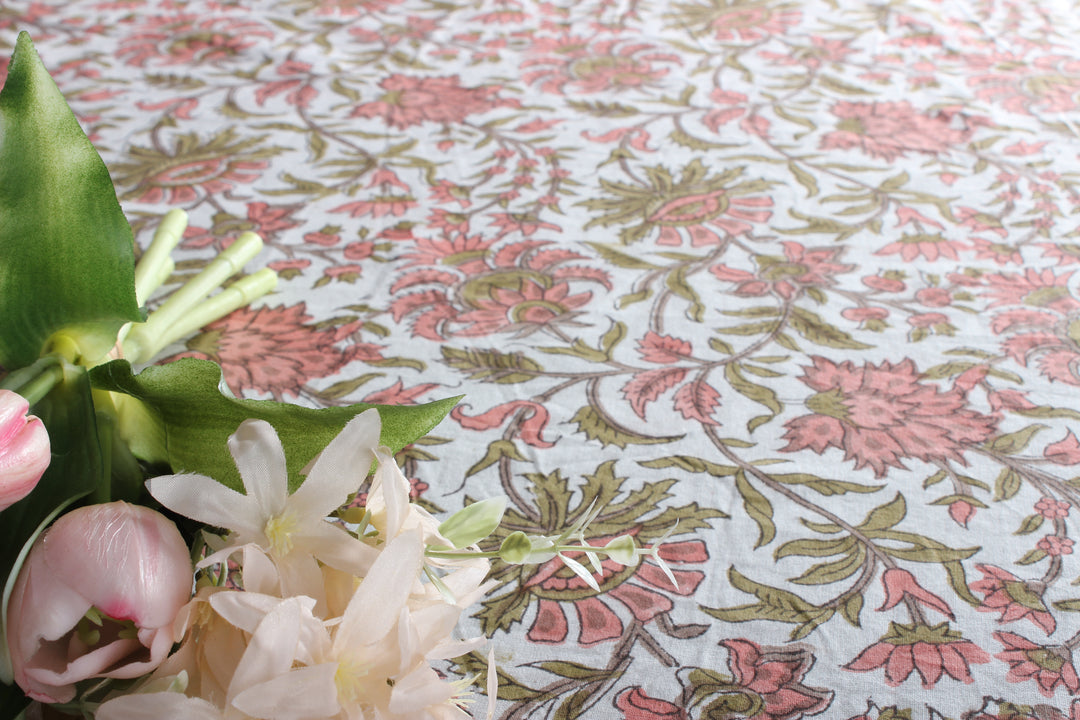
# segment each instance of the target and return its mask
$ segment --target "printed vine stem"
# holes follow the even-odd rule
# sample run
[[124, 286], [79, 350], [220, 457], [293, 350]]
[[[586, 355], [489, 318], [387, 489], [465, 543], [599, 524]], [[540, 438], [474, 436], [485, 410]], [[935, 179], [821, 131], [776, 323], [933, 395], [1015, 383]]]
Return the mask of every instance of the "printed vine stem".
[[1069, 485], [1058, 477], [1030, 465], [1014, 457], [993, 452], [984, 448], [975, 447], [971, 450], [991, 459], [1025, 477], [1045, 496], [1052, 496], [1053, 492], [1059, 496], [1068, 498], [1074, 506], [1080, 506], [1080, 490]]
[[639, 641], [667, 667], [677, 667], [677, 661], [664, 650], [636, 618], [627, 623], [620, 638], [610, 654], [608, 663], [603, 670], [605, 677], [600, 680], [583, 681], [571, 678], [555, 681], [544, 687], [537, 689], [542, 695], [525, 702], [520, 703], [508, 714], [503, 716], [503, 720], [531, 720], [534, 716], [530, 714], [532, 709], [554, 701], [559, 697], [572, 691], [579, 691], [596, 686], [596, 690], [590, 692], [590, 698], [583, 707], [583, 711], [597, 704], [629, 667], [632, 662], [634, 647]]
[[[542, 519], [540, 513], [532, 503], [527, 502], [523, 495], [519, 492], [513, 480], [512, 463], [512, 458], [501, 452], [498, 462], [498, 471], [502, 488], [508, 496], [511, 503], [531, 521], [538, 525]], [[521, 408], [515, 414], [502, 436], [503, 440], [510, 441], [517, 434], [520, 423], [524, 420], [525, 408]]]
[[[868, 558], [873, 557], [886, 568], [896, 568], [898, 564], [857, 528], [828, 510], [804, 498], [789, 488], [771, 478], [766, 472], [742, 459], [729, 448], [718, 435], [714, 427], [705, 425], [703, 429], [715, 447], [730, 461], [746, 473], [752, 475], [769, 488], [800, 506], [816, 514], [842, 529], [866, 548], [868, 552]], [[914, 599], [905, 594], [903, 601], [912, 621], [917, 624], [927, 624], [925, 616]], [[867, 574], [865, 569], [863, 574], [855, 583], [863, 582]], [[864, 581], [869, 582], [873, 575], [871, 568], [870, 577]]]

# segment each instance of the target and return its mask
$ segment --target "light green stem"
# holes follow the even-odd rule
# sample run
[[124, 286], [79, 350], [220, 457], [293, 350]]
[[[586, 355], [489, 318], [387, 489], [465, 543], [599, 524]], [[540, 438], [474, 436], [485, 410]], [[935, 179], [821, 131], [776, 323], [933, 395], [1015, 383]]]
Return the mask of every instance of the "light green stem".
[[141, 257], [135, 269], [135, 285], [137, 302], [143, 306], [154, 291], [160, 287], [169, 276], [175, 267], [169, 255], [181, 239], [189, 221], [185, 210], [173, 208], [164, 216], [157, 229], [150, 245]]
[[268, 268], [264, 268], [237, 281], [214, 296], [199, 304], [175, 323], [159, 340], [159, 345], [163, 347], [221, 318], [239, 308], [250, 304], [275, 289], [277, 282], [277, 274]]
[[167, 344], [163, 338], [180, 336], [172, 332], [173, 326], [180, 322], [190, 327], [185, 317], [197, 309], [208, 294], [237, 272], [263, 248], [262, 240], [255, 233], [245, 232], [238, 237], [234, 243], [211, 262], [206, 268], [180, 288], [149, 316], [146, 322], [132, 326], [122, 344], [124, 357], [134, 364], [148, 361]]
[[28, 403], [32, 406], [47, 395], [51, 390], [64, 380], [64, 367], [57, 356], [48, 356], [37, 361], [34, 365], [13, 372], [4, 378], [0, 383], [0, 387], [17, 393], [26, 399]]

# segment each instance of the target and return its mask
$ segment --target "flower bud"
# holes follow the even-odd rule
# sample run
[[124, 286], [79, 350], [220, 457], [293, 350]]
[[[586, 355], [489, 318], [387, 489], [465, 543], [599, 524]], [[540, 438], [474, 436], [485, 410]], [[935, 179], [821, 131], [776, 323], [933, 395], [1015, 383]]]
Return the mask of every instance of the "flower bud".
[[515, 531], [506, 537], [500, 546], [499, 557], [506, 562], [512, 564], [519, 564], [524, 562], [532, 551], [532, 542], [524, 532], [520, 531]]
[[0, 390], [0, 511], [27, 496], [34, 488], [51, 461], [49, 436], [41, 420], [27, 414], [30, 405], [22, 396], [8, 390]]
[[493, 497], [472, 504], [455, 513], [438, 527], [438, 532], [452, 543], [455, 548], [464, 548], [477, 543], [490, 535], [500, 524], [506, 505], [506, 497]]
[[613, 539], [606, 544], [603, 549], [607, 554], [609, 558], [618, 563], [625, 566], [636, 566], [638, 563], [638, 556], [636, 544], [632, 535], [622, 535]]
[[116, 502], [80, 508], [61, 516], [33, 545], [15, 583], [8, 611], [8, 641], [16, 683], [33, 699], [50, 703], [70, 701], [75, 696], [75, 683], [92, 677], [133, 678], [148, 674], [164, 660], [173, 645], [172, 622], [191, 594], [192, 568], [186, 544], [175, 526], [161, 514], [142, 506]]

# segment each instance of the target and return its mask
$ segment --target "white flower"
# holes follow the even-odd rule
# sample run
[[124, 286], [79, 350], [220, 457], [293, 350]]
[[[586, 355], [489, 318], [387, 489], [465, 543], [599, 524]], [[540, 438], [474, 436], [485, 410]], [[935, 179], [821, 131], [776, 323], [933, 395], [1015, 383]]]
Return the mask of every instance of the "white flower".
[[146, 483], [151, 494], [166, 507], [202, 523], [231, 531], [225, 547], [203, 561], [202, 566], [220, 561], [239, 549], [256, 547], [272, 559], [282, 596], [307, 595], [317, 598], [320, 613], [324, 607], [319, 561], [355, 575], [365, 575], [377, 552], [325, 519], [354, 493], [366, 477], [378, 446], [381, 425], [377, 411], [372, 409], [355, 416], [315, 460], [304, 483], [290, 496], [284, 451], [273, 427], [261, 420], [246, 420], [229, 439], [229, 446], [247, 494], [238, 493], [208, 477], [194, 473], [157, 477]]
[[[96, 714], [97, 720], [154, 720], [165, 717], [175, 720], [246, 720], [251, 717], [269, 720], [304, 720], [310, 718], [331, 718], [339, 711], [333, 684], [322, 681], [316, 667], [292, 667], [311, 650], [307, 641], [325, 631], [311, 612], [314, 601], [303, 596], [283, 600], [275, 600], [257, 623], [233, 672], [222, 708], [202, 698], [190, 697], [178, 692], [135, 693], [110, 699], [99, 707]], [[211, 596], [213, 606], [226, 596], [251, 593], [221, 593]]]

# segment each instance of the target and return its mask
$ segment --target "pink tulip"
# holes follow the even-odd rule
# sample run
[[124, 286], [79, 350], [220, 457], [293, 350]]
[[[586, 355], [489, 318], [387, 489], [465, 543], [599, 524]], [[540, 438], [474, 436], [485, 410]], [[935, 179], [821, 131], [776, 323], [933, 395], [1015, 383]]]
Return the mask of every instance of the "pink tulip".
[[34, 488], [51, 461], [50, 446], [48, 434], [41, 420], [33, 416], [28, 416], [29, 404], [23, 397], [9, 390], [0, 390], [0, 511], [27, 496]]
[[186, 544], [174, 524], [162, 515], [146, 507], [116, 502], [77, 509], [60, 517], [34, 544], [15, 584], [8, 612], [9, 644], [16, 682], [29, 697], [44, 702], [67, 702], [75, 696], [75, 683], [93, 677], [134, 678], [150, 672], [166, 658], [173, 644], [172, 624], [178, 612], [191, 596], [192, 568]]

